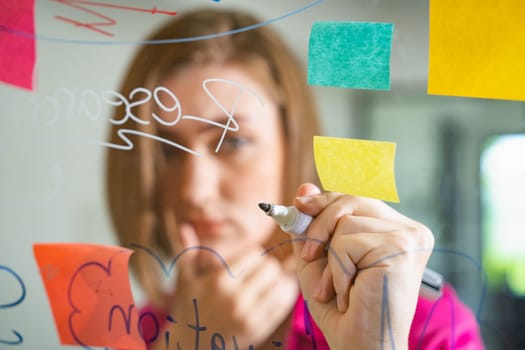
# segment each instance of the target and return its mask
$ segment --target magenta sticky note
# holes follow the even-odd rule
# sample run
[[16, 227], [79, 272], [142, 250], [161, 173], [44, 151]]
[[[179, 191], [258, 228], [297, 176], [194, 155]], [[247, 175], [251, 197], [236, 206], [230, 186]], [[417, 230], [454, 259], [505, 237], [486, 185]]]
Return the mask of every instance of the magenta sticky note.
[[34, 0], [0, 0], [0, 81], [15, 86], [31, 90], [33, 89], [33, 73], [36, 57], [36, 49], [34, 31], [35, 26], [34, 15]]

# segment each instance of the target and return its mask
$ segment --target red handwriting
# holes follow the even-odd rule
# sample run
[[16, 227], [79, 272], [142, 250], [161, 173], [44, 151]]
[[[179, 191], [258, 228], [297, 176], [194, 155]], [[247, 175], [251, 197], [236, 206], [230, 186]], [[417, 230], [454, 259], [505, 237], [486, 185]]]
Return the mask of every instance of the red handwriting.
[[167, 15], [171, 16], [176, 15], [175, 11], [158, 10], [156, 6], [154, 6], [150, 9], [130, 6], [119, 5], [101, 2], [81, 0], [50, 0], [68, 6], [69, 6], [94, 16], [103, 21], [95, 22], [81, 22], [74, 19], [63, 17], [65, 16], [55, 16], [54, 18], [74, 25], [78, 27], [82, 27], [96, 32], [103, 35], [109, 36], [113, 36], [113, 34], [99, 27], [108, 27], [113, 26], [117, 23], [115, 19], [104, 15], [88, 8], [88, 6], [93, 7], [111, 8], [112, 9], [136, 12], [152, 13], [152, 15], [159, 14]]

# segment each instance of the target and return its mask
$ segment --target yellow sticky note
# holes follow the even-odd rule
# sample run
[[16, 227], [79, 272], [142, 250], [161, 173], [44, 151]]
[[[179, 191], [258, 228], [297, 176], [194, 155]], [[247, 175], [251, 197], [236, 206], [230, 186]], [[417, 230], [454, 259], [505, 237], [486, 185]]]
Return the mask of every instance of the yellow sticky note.
[[525, 100], [525, 0], [460, 0], [430, 0], [430, 31], [428, 93], [430, 94], [517, 100]]
[[322, 186], [326, 190], [379, 199], [394, 202], [399, 202], [395, 181], [394, 164], [396, 143], [376, 141], [314, 136], [314, 154], [316, 167]]

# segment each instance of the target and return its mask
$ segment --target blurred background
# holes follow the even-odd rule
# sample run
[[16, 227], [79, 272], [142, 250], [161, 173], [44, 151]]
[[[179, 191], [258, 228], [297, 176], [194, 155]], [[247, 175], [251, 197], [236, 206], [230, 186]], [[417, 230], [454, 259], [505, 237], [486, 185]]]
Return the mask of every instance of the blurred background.
[[[373, 91], [314, 86], [327, 136], [362, 138], [397, 142], [396, 179], [401, 202], [393, 207], [429, 226], [435, 234], [437, 245], [430, 262], [431, 268], [442, 273], [476, 314], [488, 349], [525, 349], [525, 227], [525, 104], [521, 102], [427, 95], [428, 43], [428, 1], [414, 0], [243, 1], [239, 0], [197, 1], [126, 0], [113, 3], [183, 12], [195, 7], [239, 7], [253, 12], [282, 34], [306, 65], [310, 28], [315, 21], [352, 21], [389, 22], [395, 25], [391, 61], [392, 91]], [[116, 89], [130, 57], [142, 39], [169, 16], [97, 7], [90, 8], [116, 20], [114, 26], [104, 28], [106, 35], [56, 19], [60, 16], [93, 22], [93, 15], [52, 0], [35, 0], [37, 59], [34, 77], [35, 90], [31, 92], [0, 83], [0, 108], [3, 125], [0, 129], [0, 235], [0, 349], [68, 348], [60, 346], [41, 279], [33, 257], [32, 244], [36, 242], [77, 242], [115, 244], [105, 206], [103, 179], [104, 142], [109, 126], [109, 107], [99, 99], [101, 91]], [[19, 345], [9, 345], [9, 340], [17, 340], [15, 331], [24, 339]], [[139, 301], [141, 293], [133, 286]]]

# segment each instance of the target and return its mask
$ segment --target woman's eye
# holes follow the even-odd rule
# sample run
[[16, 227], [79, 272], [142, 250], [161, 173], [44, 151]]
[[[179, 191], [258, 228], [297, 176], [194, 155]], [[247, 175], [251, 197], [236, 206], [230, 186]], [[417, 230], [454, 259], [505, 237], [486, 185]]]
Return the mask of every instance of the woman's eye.
[[171, 159], [179, 155], [180, 151], [180, 150], [172, 145], [171, 145], [164, 143], [163, 143], [161, 147], [162, 152], [165, 158], [167, 159]]
[[222, 145], [221, 144], [221, 149], [225, 151], [234, 151], [239, 149], [249, 144], [250, 140], [246, 137], [238, 136], [229, 136], [224, 139]]

